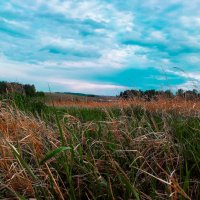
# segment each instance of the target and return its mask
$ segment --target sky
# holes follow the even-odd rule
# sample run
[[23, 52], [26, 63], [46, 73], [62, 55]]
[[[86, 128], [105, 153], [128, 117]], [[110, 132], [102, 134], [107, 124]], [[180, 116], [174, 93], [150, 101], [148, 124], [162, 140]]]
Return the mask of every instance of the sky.
[[179, 88], [188, 89], [199, 89], [200, 71], [200, 0], [169, 0], [165, 1], [157, 0], [67, 0], [0, 0], [0, 80], [24, 83], [35, 84], [37, 90], [48, 91], [50, 86], [51, 91], [64, 92], [78, 92], [103, 95], [116, 95], [127, 89], [154, 89], [158, 90], [167, 89], [175, 90]]

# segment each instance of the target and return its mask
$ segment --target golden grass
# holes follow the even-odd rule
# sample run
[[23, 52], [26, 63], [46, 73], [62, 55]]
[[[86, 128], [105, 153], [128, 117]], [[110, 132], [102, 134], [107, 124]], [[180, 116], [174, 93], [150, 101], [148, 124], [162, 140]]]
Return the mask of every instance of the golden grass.
[[[54, 139], [53, 132], [51, 129], [47, 128], [43, 122], [39, 121], [32, 117], [25, 114], [18, 110], [13, 109], [5, 105], [1, 105], [0, 110], [0, 158], [1, 156], [0, 163], [1, 176], [0, 192], [4, 188], [8, 188], [13, 191], [16, 191], [26, 196], [34, 196], [34, 191], [33, 187], [35, 182], [28, 176], [24, 170], [19, 164], [17, 160], [14, 156], [8, 144], [9, 143], [15, 144], [15, 146], [21, 148], [18, 150], [22, 150], [25, 156], [30, 158], [30, 162], [38, 163], [38, 160], [42, 158], [46, 152], [45, 145], [45, 139], [52, 141], [52, 146], [56, 147], [59, 143], [58, 140]], [[44, 177], [48, 175], [43, 171], [38, 172]]]
[[[124, 108], [132, 106], [139, 106], [147, 110], [152, 111], [164, 111], [168, 112], [172, 111], [176, 112], [180, 114], [186, 114], [186, 115], [190, 114], [194, 114], [199, 115], [200, 109], [200, 101], [198, 100], [187, 100], [187, 101], [181, 98], [165, 99], [167, 98], [161, 98], [156, 101], [146, 101], [141, 99], [123, 100], [117, 99], [119, 100], [114, 100], [105, 102], [91, 101], [77, 101], [79, 102], [73, 101], [54, 101], [54, 105], [57, 107], [68, 107], [89, 108], [110, 108], [115, 107], [120, 108]], [[52, 104], [48, 102], [48, 105], [52, 106]]]

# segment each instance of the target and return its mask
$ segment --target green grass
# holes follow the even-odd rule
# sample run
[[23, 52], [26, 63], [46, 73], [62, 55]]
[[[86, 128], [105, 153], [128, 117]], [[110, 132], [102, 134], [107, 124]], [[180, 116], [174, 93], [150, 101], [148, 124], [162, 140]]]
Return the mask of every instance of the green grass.
[[[24, 176], [29, 177], [34, 193], [28, 194], [17, 188], [14, 188], [7, 184], [5, 175], [0, 177], [1, 183], [7, 186], [0, 193], [0, 198], [10, 198], [15, 196], [19, 199], [25, 198], [50, 199], [96, 199], [172, 199], [200, 199], [200, 118], [181, 116], [174, 113], [152, 113], [138, 107], [131, 107], [123, 109], [77, 108], [59, 108], [48, 107], [38, 99], [20, 99], [20, 97], [15, 97], [14, 105], [24, 111], [19, 117], [19, 121], [24, 116], [28, 116], [26, 120], [38, 118], [35, 123], [44, 123], [46, 127], [51, 129], [53, 135], [49, 135], [42, 128], [36, 131], [27, 129], [27, 135], [31, 133], [42, 142], [44, 150], [40, 153], [42, 158], [38, 158], [37, 149], [33, 149], [32, 142], [25, 144], [24, 142], [8, 141], [8, 145], [15, 159], [13, 163], [18, 163], [19, 167], [18, 173], [22, 169]], [[7, 138], [2, 134], [3, 141]]]

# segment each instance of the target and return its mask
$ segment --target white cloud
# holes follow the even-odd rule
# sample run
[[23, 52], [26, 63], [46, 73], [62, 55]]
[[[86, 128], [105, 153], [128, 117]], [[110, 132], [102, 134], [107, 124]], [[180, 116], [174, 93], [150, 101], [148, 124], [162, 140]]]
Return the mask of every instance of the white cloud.
[[56, 70], [56, 67], [62, 67], [64, 69], [69, 69], [69, 68], [73, 70], [74, 69], [78, 68], [79, 69], [86, 69], [86, 70], [90, 68], [94, 69], [101, 68], [103, 69], [107, 67], [108, 68], [119, 68], [123, 67], [122, 63], [115, 61], [114, 61], [107, 59], [101, 59], [97, 60], [93, 60], [95, 61], [90, 60], [82, 61], [50, 61], [40, 62], [39, 64], [42, 66], [49, 67]]
[[200, 27], [200, 16], [181, 16], [180, 19], [180, 21], [183, 27], [189, 28], [193, 28], [194, 29]]
[[118, 85], [108, 84], [96, 83], [84, 81], [77, 80], [71, 79], [53, 79], [48, 81], [51, 83], [62, 85], [66, 88], [67, 91], [82, 92], [96, 94], [115, 94], [126, 89], [128, 89], [128, 87]]
[[28, 24], [24, 22], [20, 21], [22, 22], [20, 22], [13, 20], [9, 20], [5, 18], [1, 17], [0, 18], [0, 23], [1, 21], [12, 26], [14, 26], [18, 28], [27, 29], [29, 28]]
[[195, 54], [190, 54], [184, 55], [183, 59], [184, 61], [193, 65], [197, 65], [197, 67], [200, 63], [200, 58], [198, 53], [193, 53]]
[[[93, 59], [89, 58], [87, 58], [83, 60], [71, 60], [53, 61], [47, 60], [43, 62], [38, 63], [42, 66], [53, 68], [60, 67], [68, 69], [69, 68], [74, 69], [79, 68], [86, 69], [90, 68], [97, 69], [97, 68], [102, 69], [118, 69], [127, 68], [131, 59], [134, 63], [139, 62], [137, 63], [143, 64], [147, 62], [148, 60], [146, 56], [147, 55], [137, 55], [137, 51], [138, 52], [144, 49], [143, 48], [136, 46], [130, 46], [126, 47], [126, 46], [122, 48], [117, 47], [113, 49], [112, 48], [98, 49], [97, 50], [101, 56], [98, 58]], [[64, 47], [65, 45], [65, 40], [63, 43]], [[78, 49], [77, 45], [74, 47]], [[136, 66], [136, 68], [140, 67], [142, 66]]]
[[197, 73], [193, 72], [190, 72], [182, 70], [184, 69], [179, 68], [175, 68], [176, 70], [177, 71], [168, 69], [165, 71], [176, 75], [177, 75], [177, 76], [186, 78], [188, 81], [189, 82], [193, 82], [198, 83], [199, 86], [200, 80], [200, 73], [196, 72]]
[[154, 40], [159, 41], [163, 41], [161, 42], [166, 41], [166, 39], [163, 32], [159, 31], [152, 31], [149, 37], [149, 41], [150, 40], [156, 41]]
[[69, 52], [70, 50], [70, 49], [78, 51], [86, 51], [97, 52], [99, 51], [99, 47], [98, 45], [96, 46], [91, 43], [85, 42], [82, 38], [82, 40], [79, 38], [66, 38], [55, 36], [51, 36], [48, 34], [40, 33], [39, 36], [40, 34], [39, 38], [41, 43], [41, 46], [45, 47], [46, 46], [59, 47], [64, 49], [68, 49]]
[[195, 89], [199, 90], [200, 89], [199, 86], [199, 82], [197, 81], [192, 81], [190, 80], [186, 82], [186, 83], [178, 85], [175, 87], [175, 90], [180, 89], [180, 88], [184, 90], [191, 90]]
[[125, 12], [120, 11], [113, 6], [112, 4], [106, 3], [102, 1], [97, 0], [93, 0], [87, 1], [88, 0], [72, 1], [66, 1], [54, 0], [48, 1], [42, 0], [38, 0], [38, 4], [41, 5], [46, 5], [50, 10], [50, 12], [59, 13], [66, 17], [67, 18], [83, 20], [90, 19], [97, 22], [108, 24], [115, 27], [116, 28], [118, 28], [118, 31], [124, 31], [122, 32], [130, 31], [133, 29], [134, 25], [133, 23], [134, 19], [133, 13], [129, 12]]
[[[45, 84], [47, 89], [47, 83], [50, 83], [50, 86], [55, 86], [55, 84], [58, 85], [63, 86], [65, 91], [92, 93], [95, 94], [115, 94], [126, 89], [127, 89], [127, 87], [119, 85], [110, 84], [96, 83], [80, 80], [59, 78], [59, 74], [55, 73], [56, 69], [53, 73], [46, 75], [45, 69], [44, 71], [43, 69], [43, 65], [40, 64], [36, 65], [26, 63], [16, 62], [8, 60], [5, 56], [1, 55], [0, 58], [0, 72], [1, 70], [0, 78], [4, 80], [10, 80], [24, 82], [35, 83], [39, 82], [43, 85]], [[39, 71], [41, 75], [40, 76], [36, 76], [35, 71]]]
[[0, 56], [0, 77], [3, 78], [8, 78], [6, 77], [13, 78], [22, 77], [26, 77], [29, 71], [30, 71], [30, 67], [21, 66], [21, 62], [20, 64], [7, 59], [5, 56], [1, 55]]
[[83, 46], [82, 41], [78, 41], [77, 39], [69, 38], [53, 37], [54, 36], [45, 35], [41, 34], [40, 38], [42, 46], [43, 45], [53, 45], [61, 47], [68, 47], [75, 46], [75, 45], [80, 48], [80, 47], [82, 48]]

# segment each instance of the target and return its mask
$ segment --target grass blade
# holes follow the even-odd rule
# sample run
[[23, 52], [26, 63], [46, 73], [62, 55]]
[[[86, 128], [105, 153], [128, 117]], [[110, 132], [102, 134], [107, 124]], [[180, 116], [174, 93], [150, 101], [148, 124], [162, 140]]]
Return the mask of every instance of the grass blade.
[[13, 154], [23, 168], [26, 169], [30, 176], [35, 180], [37, 180], [37, 178], [29, 166], [26, 162], [22, 157], [20, 153], [18, 151], [13, 145], [8, 142], [8, 144], [10, 147], [13, 153]]
[[40, 162], [40, 165], [42, 165], [49, 160], [59, 154], [64, 151], [71, 150], [71, 148], [69, 147], [62, 147], [64, 146], [60, 147], [52, 151], [51, 151], [48, 153], [47, 154], [44, 159]]

